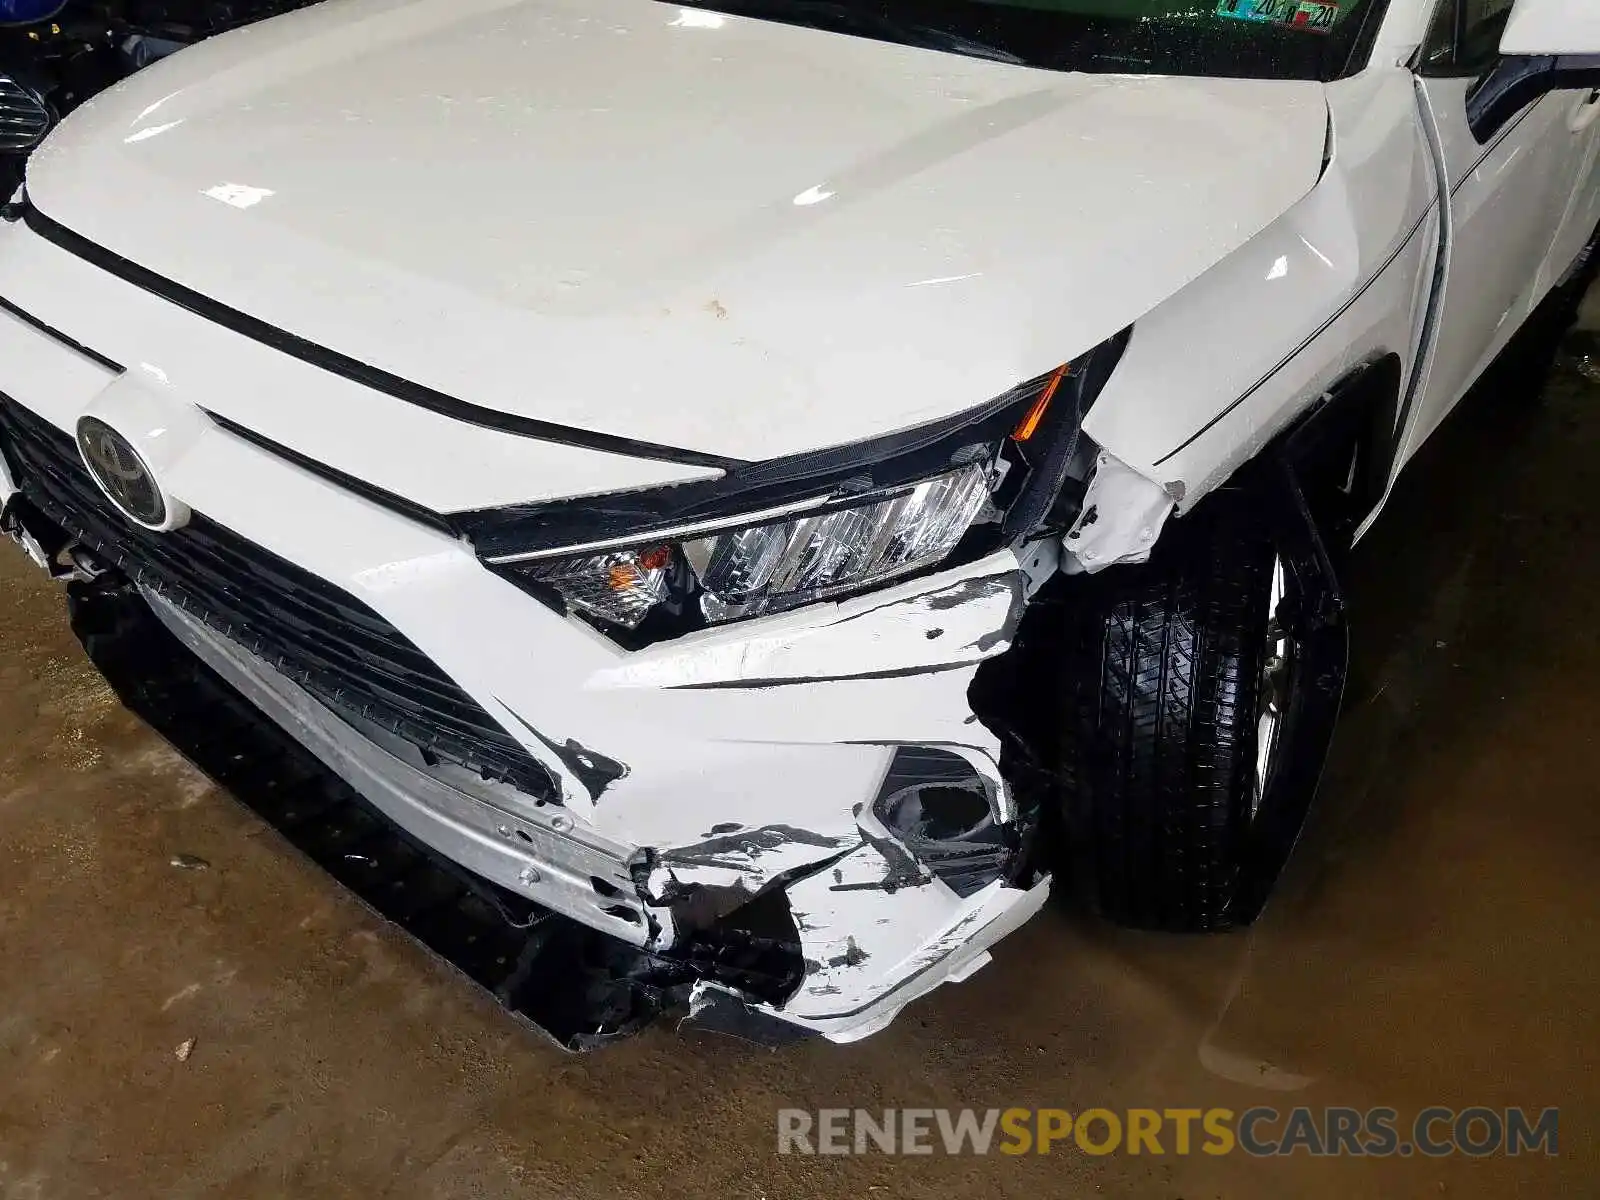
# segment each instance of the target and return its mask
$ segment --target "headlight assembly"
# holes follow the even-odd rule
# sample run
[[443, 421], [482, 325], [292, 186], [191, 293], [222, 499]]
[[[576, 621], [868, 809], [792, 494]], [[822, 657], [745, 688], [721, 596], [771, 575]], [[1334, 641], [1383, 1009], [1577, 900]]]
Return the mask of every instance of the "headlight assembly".
[[849, 507], [706, 537], [686, 544], [683, 551], [705, 591], [702, 610], [713, 621], [749, 615], [875, 586], [944, 561], [964, 536], [990, 494], [988, 467], [974, 465], [892, 491]]
[[968, 531], [990, 494], [990, 469], [974, 465], [847, 503], [758, 524], [742, 524], [697, 536], [635, 548], [524, 563], [516, 568], [528, 580], [549, 586], [578, 611], [628, 629], [635, 629], [654, 609], [673, 600], [674, 592], [696, 592], [701, 617], [712, 623], [767, 613], [885, 583], [944, 561]]
[[699, 628], [855, 594], [990, 553], [1076, 515], [1071, 465], [1089, 452], [1079, 432], [1083, 413], [1123, 346], [1121, 337], [1073, 366], [1058, 368], [968, 413], [883, 438], [774, 461], [739, 465], [719, 479], [629, 493], [461, 515], [458, 519], [485, 563], [537, 596], [580, 615], [626, 646], [637, 646]]

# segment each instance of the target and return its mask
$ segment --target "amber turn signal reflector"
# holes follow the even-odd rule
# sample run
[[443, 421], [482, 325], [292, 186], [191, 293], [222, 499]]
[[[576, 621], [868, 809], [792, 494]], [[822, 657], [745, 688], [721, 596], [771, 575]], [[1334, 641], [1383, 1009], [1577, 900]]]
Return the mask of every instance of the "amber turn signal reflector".
[[1037, 430], [1054, 396], [1066, 374], [1070, 368], [1070, 364], [1063, 364], [1052, 375], [1037, 399], [1011, 435], [1013, 441], [1020, 443], [1028, 441]]

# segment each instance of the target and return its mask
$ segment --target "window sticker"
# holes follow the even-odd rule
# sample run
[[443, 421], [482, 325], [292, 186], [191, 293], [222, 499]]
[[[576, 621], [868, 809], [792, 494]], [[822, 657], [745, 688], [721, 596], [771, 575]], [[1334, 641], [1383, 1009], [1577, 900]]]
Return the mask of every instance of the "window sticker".
[[1220, 0], [1216, 11], [1219, 16], [1242, 20], [1275, 24], [1314, 33], [1329, 33], [1334, 27], [1340, 11], [1340, 0]]

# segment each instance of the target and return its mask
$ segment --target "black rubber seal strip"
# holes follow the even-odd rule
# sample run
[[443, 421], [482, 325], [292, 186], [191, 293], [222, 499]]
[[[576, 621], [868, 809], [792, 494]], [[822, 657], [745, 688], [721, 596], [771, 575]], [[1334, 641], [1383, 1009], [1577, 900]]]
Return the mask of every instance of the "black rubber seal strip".
[[91, 349], [0, 296], [0, 309], [25, 323], [55, 341], [112, 372], [119, 375], [125, 372], [124, 366]]
[[[457, 537], [462, 536], [462, 531], [446, 517], [423, 506], [308, 457], [210, 410], [202, 410], [213, 423], [228, 432], [307, 471], [416, 522]], [[125, 374], [125, 367], [88, 347], [30, 314], [1, 296], [0, 309], [114, 374]]]
[[335, 485], [420, 524], [457, 537], [462, 536], [461, 531], [445, 516], [412, 501], [311, 458], [210, 410], [202, 410], [212, 422], [225, 431], [259, 448]]
[[145, 268], [59, 224], [29, 203], [22, 217], [32, 231], [67, 252], [218, 325], [312, 365], [403, 401], [464, 423], [541, 441], [636, 458], [726, 470], [744, 465], [744, 461], [503, 413], [455, 398], [330, 349], [227, 306]]

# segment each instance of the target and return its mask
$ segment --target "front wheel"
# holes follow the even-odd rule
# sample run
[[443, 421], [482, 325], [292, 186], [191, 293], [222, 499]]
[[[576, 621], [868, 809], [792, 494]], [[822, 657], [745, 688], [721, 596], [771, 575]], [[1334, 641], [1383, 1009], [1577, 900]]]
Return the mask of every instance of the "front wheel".
[[1118, 923], [1146, 929], [1187, 932], [1223, 930], [1235, 924], [1249, 833], [1284, 749], [1284, 718], [1299, 680], [1297, 641], [1286, 632], [1295, 602], [1291, 574], [1243, 497], [1221, 493], [1194, 515], [1174, 523], [1148, 564], [1113, 569], [1080, 583], [1068, 608], [1059, 747], [1060, 814], [1069, 871], [1079, 893], [1096, 912]]

